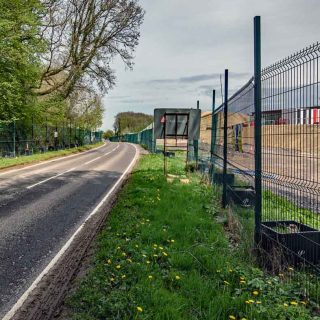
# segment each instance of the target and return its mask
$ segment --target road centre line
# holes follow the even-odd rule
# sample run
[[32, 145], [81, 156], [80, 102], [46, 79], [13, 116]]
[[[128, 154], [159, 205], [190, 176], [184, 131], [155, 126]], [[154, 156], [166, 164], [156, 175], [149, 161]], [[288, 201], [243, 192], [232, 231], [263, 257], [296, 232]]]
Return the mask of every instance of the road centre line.
[[[99, 156], [99, 157], [93, 159], [85, 163], [74, 167], [65, 171], [48, 178], [34, 184], [26, 187], [26, 188], [30, 190], [31, 189], [37, 186], [49, 181], [58, 177], [64, 174], [72, 171], [84, 165], [88, 164], [97, 160], [101, 158], [103, 156]], [[103, 155], [105, 156], [113, 152], [119, 148], [119, 143], [116, 147], [109, 152]]]
[[88, 220], [99, 211], [99, 210], [105, 203], [116, 188], [124, 178], [128, 172], [134, 164], [137, 158], [138, 150], [136, 146], [129, 144], [135, 148], [135, 153], [134, 157], [126, 169], [113, 186], [107, 193], [97, 206], [93, 210], [88, 216], [83, 223], [69, 239], [56, 255], [49, 263], [47, 266], [39, 275], [31, 285], [24, 293], [8, 312], [1, 320], [10, 320], [27, 299], [30, 294], [37, 286], [42, 279], [54, 266], [71, 245], [74, 239], [81, 231]]

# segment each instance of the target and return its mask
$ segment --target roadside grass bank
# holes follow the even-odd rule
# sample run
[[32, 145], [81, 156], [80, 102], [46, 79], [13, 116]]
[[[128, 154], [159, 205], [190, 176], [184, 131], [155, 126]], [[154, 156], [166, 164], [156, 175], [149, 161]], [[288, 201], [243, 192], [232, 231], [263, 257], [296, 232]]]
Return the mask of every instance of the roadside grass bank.
[[40, 154], [36, 154], [28, 156], [22, 156], [14, 158], [0, 158], [0, 170], [3, 169], [16, 166], [34, 163], [51, 159], [72, 154], [81, 152], [92, 149], [98, 147], [104, 143], [102, 142], [69, 149], [54, 151], [52, 151]]
[[[117, 204], [111, 212], [106, 226], [98, 238], [91, 267], [79, 286], [66, 301], [70, 312], [68, 319], [80, 320], [107, 319], [240, 319], [275, 319], [279, 320], [296, 319], [320, 319], [312, 314], [315, 304], [304, 297], [299, 280], [293, 280], [292, 274], [296, 272], [291, 268], [276, 276], [265, 275], [256, 265], [250, 252], [251, 236], [248, 221], [252, 218], [245, 210], [239, 219], [231, 210], [221, 211], [220, 206], [220, 192], [218, 188], [210, 186], [196, 173], [186, 173], [190, 183], [181, 183], [178, 178], [169, 184], [163, 176], [163, 158], [158, 155], [146, 155], [142, 159], [119, 196]], [[180, 158], [170, 160], [170, 168], [174, 174], [186, 174], [183, 170], [184, 164]]]

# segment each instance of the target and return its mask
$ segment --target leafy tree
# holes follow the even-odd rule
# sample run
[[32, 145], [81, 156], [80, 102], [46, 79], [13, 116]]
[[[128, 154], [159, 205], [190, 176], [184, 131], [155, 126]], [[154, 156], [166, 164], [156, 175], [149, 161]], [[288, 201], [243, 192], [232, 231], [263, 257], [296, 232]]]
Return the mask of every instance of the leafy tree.
[[114, 136], [114, 132], [112, 130], [108, 130], [103, 133], [103, 137], [104, 139], [108, 139], [113, 136]]
[[38, 0], [0, 0], [0, 98], [0, 120], [8, 120], [25, 118], [32, 113], [34, 98], [32, 91], [32, 87], [39, 81], [40, 71], [40, 64], [39, 53], [43, 52], [45, 47], [39, 33], [40, 17], [43, 12], [41, 4]]
[[114, 131], [119, 134], [130, 133], [136, 132], [140, 131], [152, 123], [153, 119], [153, 116], [142, 113], [128, 112], [121, 112], [123, 113], [118, 113], [115, 118], [114, 127]]

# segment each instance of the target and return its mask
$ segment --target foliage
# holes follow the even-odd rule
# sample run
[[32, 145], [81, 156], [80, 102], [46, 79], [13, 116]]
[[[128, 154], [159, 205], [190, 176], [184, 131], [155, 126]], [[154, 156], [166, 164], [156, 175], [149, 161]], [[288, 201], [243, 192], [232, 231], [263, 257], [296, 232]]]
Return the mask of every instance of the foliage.
[[153, 122], [153, 116], [142, 113], [128, 112], [121, 112], [116, 115], [114, 125], [114, 131], [119, 134], [131, 133], [140, 131], [145, 128]]
[[[112, 211], [107, 225], [99, 237], [92, 267], [80, 286], [67, 303], [72, 307], [73, 319], [217, 319], [266, 319], [276, 320], [298, 319], [303, 320], [320, 319], [311, 315], [312, 303], [302, 297], [300, 282], [290, 277], [294, 270], [288, 270], [288, 275], [270, 276], [266, 275], [260, 270], [251, 266], [246, 252], [231, 247], [222, 225], [215, 222], [219, 209], [219, 198], [215, 189], [200, 182], [200, 178], [196, 173], [188, 174], [190, 184], [183, 184], [177, 179], [171, 183], [167, 182], [162, 173], [163, 160], [161, 156], [147, 155], [142, 160], [119, 197], [119, 201]], [[178, 174], [185, 174], [183, 160], [173, 157], [170, 161], [171, 172]]]
[[42, 11], [42, 7], [39, 0], [14, 0], [10, 1], [4, 0], [0, 0], [0, 103], [0, 120], [9, 120], [23, 118], [32, 112], [33, 97], [32, 88], [39, 81], [40, 71], [40, 66], [39, 53], [43, 52], [44, 48], [44, 43], [40, 38], [39, 34], [40, 16]]
[[113, 136], [114, 136], [114, 132], [112, 130], [108, 130], [104, 132], [103, 137], [104, 139], [108, 139]]

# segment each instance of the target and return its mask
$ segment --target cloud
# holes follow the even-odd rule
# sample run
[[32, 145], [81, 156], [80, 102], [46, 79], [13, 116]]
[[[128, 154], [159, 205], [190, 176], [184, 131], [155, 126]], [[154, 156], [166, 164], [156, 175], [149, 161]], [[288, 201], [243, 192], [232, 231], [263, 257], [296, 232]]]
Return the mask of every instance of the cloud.
[[[185, 77], [166, 79], [156, 79], [147, 81], [147, 82], [152, 84], [157, 83], [163, 84], [170, 83], [182, 83], [180, 84], [187, 83], [194, 83], [206, 81], [211, 80], [216, 80], [220, 79], [221, 74], [219, 73], [213, 73], [211, 74], [199, 74]], [[247, 73], [238, 73], [232, 72], [228, 74], [231, 79], [231, 77], [237, 79], [247, 77], [250, 75]]]

